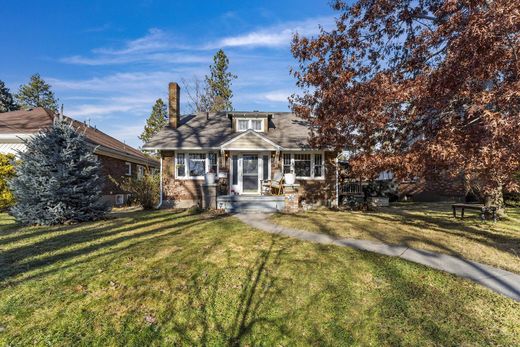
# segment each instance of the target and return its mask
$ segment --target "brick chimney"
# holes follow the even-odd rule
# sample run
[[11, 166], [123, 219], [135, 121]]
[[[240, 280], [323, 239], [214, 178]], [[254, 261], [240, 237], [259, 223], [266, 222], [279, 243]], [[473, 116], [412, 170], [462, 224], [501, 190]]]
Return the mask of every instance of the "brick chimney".
[[169, 85], [169, 103], [168, 101], [169, 107], [168, 106], [169, 114], [169, 125], [173, 128], [177, 128], [180, 124], [180, 89], [179, 85], [175, 82], [170, 82]]

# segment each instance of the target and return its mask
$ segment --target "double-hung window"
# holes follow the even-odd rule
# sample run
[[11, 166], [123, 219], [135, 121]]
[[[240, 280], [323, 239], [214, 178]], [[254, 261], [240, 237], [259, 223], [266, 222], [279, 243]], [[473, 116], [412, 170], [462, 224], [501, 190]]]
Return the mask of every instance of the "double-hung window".
[[210, 172], [217, 173], [218, 168], [217, 157], [217, 153], [208, 153], [208, 159]]
[[291, 173], [292, 171], [292, 163], [291, 154], [286, 153], [284, 154], [283, 155], [283, 173]]
[[188, 168], [189, 176], [193, 177], [197, 177], [204, 176], [206, 171], [206, 157], [205, 153], [189, 153], [188, 156]]
[[294, 173], [297, 178], [307, 179], [312, 178], [324, 178], [323, 159], [323, 155], [320, 153], [316, 153], [312, 154], [308, 153], [283, 153], [283, 173]]
[[177, 177], [182, 177], [186, 176], [186, 171], [185, 154], [183, 153], [177, 153], [176, 158], [176, 173]]
[[294, 154], [294, 172], [297, 177], [311, 177], [311, 155], [309, 154]]
[[263, 120], [261, 119], [238, 119], [237, 121], [237, 125], [238, 131], [245, 131], [251, 129], [255, 131], [262, 131], [263, 129]]
[[240, 131], [244, 131], [248, 130], [249, 126], [249, 120], [239, 119], [238, 122], [238, 130]]
[[252, 121], [251, 119], [251, 129], [252, 129], [256, 131], [261, 131], [262, 129], [262, 120], [257, 119], [253, 119]]
[[138, 171], [137, 172], [137, 178], [140, 179], [144, 177], [145, 169], [143, 166], [139, 165], [137, 167]]
[[323, 161], [322, 154], [314, 154], [314, 177], [322, 177], [323, 175]]
[[195, 178], [199, 179], [205, 175], [208, 172], [218, 173], [218, 154], [214, 152], [205, 153], [185, 152], [187, 153], [177, 152], [175, 156], [175, 175], [179, 178]]
[[125, 175], [130, 176], [132, 175], [132, 166], [130, 162], [125, 162], [126, 170]]

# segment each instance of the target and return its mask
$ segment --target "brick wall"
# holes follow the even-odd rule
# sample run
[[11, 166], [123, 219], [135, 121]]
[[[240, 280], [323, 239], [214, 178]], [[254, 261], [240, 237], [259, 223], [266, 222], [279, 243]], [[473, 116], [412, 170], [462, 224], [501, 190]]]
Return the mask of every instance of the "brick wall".
[[[162, 152], [163, 160], [163, 197], [164, 207], [178, 207], [183, 208], [200, 205], [202, 200], [202, 186], [204, 180], [195, 180], [175, 179], [174, 151]], [[325, 178], [321, 180], [297, 180], [300, 186], [297, 190], [295, 199], [291, 197], [291, 205], [301, 206], [302, 202], [308, 205], [320, 204], [325, 205], [329, 205], [335, 198], [335, 192], [336, 174], [335, 163], [336, 153], [326, 152], [324, 160]], [[219, 165], [221, 171], [227, 171], [229, 175], [230, 156], [227, 151], [224, 156], [219, 155]], [[274, 156], [271, 166], [271, 178], [277, 170], [281, 170], [281, 162], [280, 157]], [[228, 187], [229, 177], [219, 189], [220, 194], [228, 194]]]
[[202, 188], [201, 184], [204, 183], [204, 180], [181, 180], [175, 179], [174, 152], [163, 152], [163, 203], [164, 207], [176, 207], [185, 208], [195, 206], [200, 206], [202, 198]]

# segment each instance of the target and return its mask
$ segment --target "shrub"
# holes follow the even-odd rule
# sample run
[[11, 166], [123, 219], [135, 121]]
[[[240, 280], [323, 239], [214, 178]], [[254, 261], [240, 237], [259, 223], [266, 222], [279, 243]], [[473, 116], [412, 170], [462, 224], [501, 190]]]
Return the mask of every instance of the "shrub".
[[93, 149], [86, 141], [83, 135], [79, 133], [70, 125], [60, 121], [49, 128], [24, 141], [26, 146], [26, 151], [20, 153], [20, 161], [16, 166], [16, 174], [9, 184], [17, 203], [10, 211], [20, 223], [26, 225], [48, 225], [87, 221], [101, 218], [108, 211], [108, 206], [101, 201], [102, 191], [102, 182], [99, 163], [93, 153]]
[[149, 210], [153, 209], [158, 205], [160, 190], [160, 176], [151, 172], [150, 169], [146, 168], [143, 176], [139, 178], [136, 177], [124, 178], [119, 182], [112, 178], [112, 181], [123, 190], [131, 194], [133, 199], [145, 210]]
[[10, 207], [14, 204], [14, 199], [13, 195], [8, 186], [9, 180], [13, 178], [15, 174], [15, 166], [14, 168], [15, 156], [12, 154], [0, 154], [0, 211]]

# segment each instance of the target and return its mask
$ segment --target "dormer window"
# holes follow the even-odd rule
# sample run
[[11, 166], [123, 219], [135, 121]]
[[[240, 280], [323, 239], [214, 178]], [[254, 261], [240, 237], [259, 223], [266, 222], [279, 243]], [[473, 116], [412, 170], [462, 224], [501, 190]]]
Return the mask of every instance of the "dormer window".
[[237, 125], [238, 131], [246, 131], [250, 129], [254, 130], [255, 131], [263, 131], [263, 123], [264, 123], [262, 119], [238, 119], [237, 121]]

